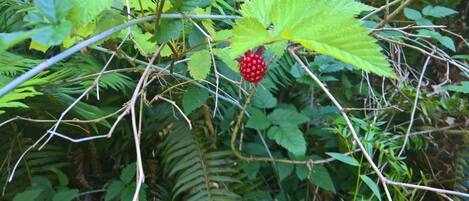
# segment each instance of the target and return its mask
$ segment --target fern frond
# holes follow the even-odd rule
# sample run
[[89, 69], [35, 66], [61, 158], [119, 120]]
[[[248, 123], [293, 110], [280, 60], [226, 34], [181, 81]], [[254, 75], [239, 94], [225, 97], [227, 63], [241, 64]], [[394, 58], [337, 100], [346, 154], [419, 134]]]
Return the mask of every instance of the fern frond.
[[173, 187], [173, 198], [176, 198], [185, 193], [186, 196], [184, 200], [189, 200], [193, 201], [202, 200], [237, 200], [240, 196], [230, 191], [226, 186], [239, 181], [232, 176], [236, 171], [231, 167], [234, 161], [230, 160], [231, 152], [227, 151], [212, 151], [208, 149], [209, 146], [205, 143], [203, 139], [199, 139], [198, 132], [189, 130], [185, 124], [177, 123], [174, 128], [174, 130], [170, 133], [162, 144], [162, 150], [164, 170], [166, 177], [175, 179], [175, 183]]
[[42, 62], [41, 61], [41, 60], [30, 59], [19, 55], [7, 52], [2, 52], [4, 53], [0, 53], [0, 75], [9, 76], [7, 77], [12, 77], [16, 76], [37, 65]]

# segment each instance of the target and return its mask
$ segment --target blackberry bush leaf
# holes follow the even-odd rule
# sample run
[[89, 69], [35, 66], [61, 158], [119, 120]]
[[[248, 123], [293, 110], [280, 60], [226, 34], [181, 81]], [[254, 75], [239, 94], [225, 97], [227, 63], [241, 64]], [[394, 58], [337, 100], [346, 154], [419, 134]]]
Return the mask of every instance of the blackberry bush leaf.
[[202, 80], [206, 78], [210, 71], [212, 63], [210, 52], [207, 50], [202, 50], [197, 52], [195, 52], [190, 58], [190, 62], [189, 60], [188, 66], [190, 74], [194, 79], [198, 80]]
[[[360, 22], [349, 15], [342, 13], [329, 13], [323, 12], [304, 20], [292, 29], [292, 33], [283, 34], [283, 36], [295, 42], [301, 43], [304, 47], [322, 54], [329, 55], [363, 70], [374, 73], [381, 76], [395, 78], [397, 77], [387, 61], [384, 55], [380, 52], [381, 48], [376, 44], [375, 39], [368, 35], [368, 30], [362, 26]], [[320, 19], [320, 23], [315, 23]]]
[[279, 127], [275, 126], [269, 129], [268, 133], [268, 137], [271, 139], [275, 140], [276, 143], [283, 147], [296, 156], [301, 156], [305, 154], [306, 152], [306, 142], [302, 132], [299, 130], [297, 126], [288, 124], [284, 124], [286, 125], [282, 125]]
[[252, 0], [244, 3], [241, 7], [241, 11], [242, 16], [247, 17], [251, 17], [256, 19], [264, 25], [264, 27], [268, 27], [270, 25], [271, 21], [270, 14], [270, 9], [271, 11], [273, 1], [271, 0]]
[[294, 110], [288, 109], [275, 109], [270, 115], [269, 113], [268, 119], [273, 123], [279, 125], [286, 124], [297, 125], [305, 123], [309, 121], [308, 117]]
[[248, 17], [249, 18], [243, 18], [236, 21], [236, 25], [233, 30], [232, 47], [231, 45], [230, 55], [233, 59], [240, 55], [246, 52], [246, 51], [254, 48], [265, 43], [272, 41], [273, 37], [271, 35], [266, 29], [263, 24], [256, 19]]
[[291, 29], [296, 24], [305, 18], [305, 14], [312, 9], [313, 4], [308, 0], [275, 0], [270, 14], [275, 31], [274, 32], [276, 36], [283, 31], [287, 29]]

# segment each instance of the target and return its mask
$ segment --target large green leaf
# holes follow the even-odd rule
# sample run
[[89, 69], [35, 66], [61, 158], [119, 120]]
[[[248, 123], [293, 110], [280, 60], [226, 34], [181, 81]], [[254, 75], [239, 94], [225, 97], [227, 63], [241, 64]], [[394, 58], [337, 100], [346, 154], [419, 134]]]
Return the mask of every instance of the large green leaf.
[[241, 7], [241, 11], [242, 16], [247, 17], [251, 17], [256, 19], [264, 25], [264, 27], [268, 27], [269, 26], [271, 22], [270, 17], [270, 9], [271, 11], [273, 1], [271, 0], [249, 0], [251, 1], [246, 1]]
[[268, 133], [268, 137], [271, 139], [275, 140], [275, 142], [283, 147], [292, 153], [296, 156], [301, 156], [305, 154], [306, 150], [306, 142], [302, 132], [294, 125], [284, 124], [279, 127], [275, 126], [269, 129]]
[[270, 14], [271, 19], [274, 26], [274, 30], [275, 36], [282, 32], [286, 30], [290, 30], [292, 27], [303, 19], [304, 19], [307, 13], [312, 10], [313, 5], [310, 0], [274, 0], [274, 2]]
[[[303, 0], [274, 0], [270, 8], [268, 7], [260, 8], [260, 5], [264, 5], [261, 0], [253, 0], [252, 2], [248, 2], [242, 13], [246, 15], [244, 19], [238, 20], [236, 25], [233, 30], [232, 46], [231, 55], [235, 57], [252, 48], [272, 42], [277, 42], [283, 40], [290, 40], [301, 44], [308, 49], [323, 54], [329, 55], [363, 70], [374, 73], [379, 75], [393, 78], [397, 77], [384, 56], [381, 52], [381, 48], [376, 44], [376, 40], [370, 36], [368, 30], [362, 26], [360, 20], [353, 18], [361, 12], [372, 10], [373, 8], [351, 0], [319, 0], [315, 1]], [[270, 25], [269, 18], [273, 25], [273, 35], [266, 29], [266, 25]], [[254, 13], [249, 9], [259, 8], [258, 14]], [[271, 12], [268, 18], [264, 13]]]
[[308, 49], [323, 54], [329, 55], [363, 70], [375, 73], [379, 75], [393, 78], [397, 77], [382, 53], [380, 52], [381, 48], [376, 43], [375, 39], [368, 35], [368, 30], [361, 25], [360, 21], [347, 14], [341, 13], [326, 13], [324, 12], [319, 15], [314, 15], [304, 20], [292, 29], [292, 32], [283, 32], [282, 36], [296, 42], [300, 43]]
[[240, 55], [247, 51], [272, 40], [273, 39], [270, 33], [266, 29], [263, 24], [254, 18], [243, 18], [236, 21], [236, 25], [233, 30], [232, 47], [231, 45], [230, 55], [233, 59]]

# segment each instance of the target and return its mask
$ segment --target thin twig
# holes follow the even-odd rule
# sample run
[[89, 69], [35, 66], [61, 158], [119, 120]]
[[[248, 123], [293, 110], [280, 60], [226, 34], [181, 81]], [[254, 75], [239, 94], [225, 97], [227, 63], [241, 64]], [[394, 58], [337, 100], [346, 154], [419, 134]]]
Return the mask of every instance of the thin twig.
[[429, 64], [431, 58], [429, 55], [426, 60], [423, 67], [416, 91], [415, 99], [414, 102], [411, 114], [410, 121], [410, 122], [407, 129], [403, 144], [398, 154], [398, 157], [400, 157], [405, 149], [405, 148], [407, 144], [412, 127], [414, 121], [415, 115], [416, 110], [420, 94], [420, 89], [423, 82], [424, 75]]
[[400, 5], [397, 9], [393, 11], [390, 15], [386, 16], [385, 17], [375, 28], [380, 28], [382, 27], [393, 18], [399, 14], [405, 7], [410, 4], [413, 0], [406, 0], [405, 2]]

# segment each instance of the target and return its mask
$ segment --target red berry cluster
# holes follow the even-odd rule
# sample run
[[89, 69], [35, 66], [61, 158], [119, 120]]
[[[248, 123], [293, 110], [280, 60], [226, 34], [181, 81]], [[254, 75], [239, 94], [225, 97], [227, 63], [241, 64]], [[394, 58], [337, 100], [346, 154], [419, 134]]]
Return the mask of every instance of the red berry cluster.
[[240, 72], [242, 77], [248, 82], [257, 84], [265, 75], [267, 70], [267, 66], [263, 58], [263, 49], [258, 49], [258, 50], [254, 52], [254, 53], [249, 50], [241, 57], [237, 59], [240, 64]]

